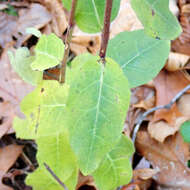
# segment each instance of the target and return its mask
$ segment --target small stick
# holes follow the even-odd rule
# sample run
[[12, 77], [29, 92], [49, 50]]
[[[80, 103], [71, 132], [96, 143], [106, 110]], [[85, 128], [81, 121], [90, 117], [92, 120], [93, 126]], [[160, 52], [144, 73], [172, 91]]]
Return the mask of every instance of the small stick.
[[68, 188], [66, 186], [56, 175], [46, 163], [44, 163], [45, 168], [48, 170], [48, 171], [60, 185], [66, 190], [68, 190]]
[[132, 138], [133, 143], [135, 143], [136, 137], [142, 123], [145, 118], [151, 113], [157, 110], [162, 109], [170, 109], [173, 104], [186, 92], [190, 89], [190, 85], [187, 86], [178, 93], [168, 104], [164, 105], [157, 106], [143, 113], [143, 114], [140, 118], [137, 124], [134, 129], [133, 133]]
[[103, 64], [105, 64], [105, 59], [107, 47], [109, 38], [110, 28], [111, 13], [112, 9], [112, 4], [113, 0], [106, 0], [105, 14], [104, 17], [104, 26], [101, 37], [102, 37], [101, 42], [101, 46], [100, 50], [99, 55]]
[[61, 66], [60, 75], [60, 80], [59, 78], [60, 83], [64, 83], [65, 81], [66, 68], [67, 60], [69, 55], [71, 39], [72, 39], [72, 35], [74, 26], [74, 19], [77, 2], [77, 0], [72, 0], [72, 4], [70, 13], [69, 18], [68, 28], [67, 30], [65, 42], [65, 48], [64, 55]]

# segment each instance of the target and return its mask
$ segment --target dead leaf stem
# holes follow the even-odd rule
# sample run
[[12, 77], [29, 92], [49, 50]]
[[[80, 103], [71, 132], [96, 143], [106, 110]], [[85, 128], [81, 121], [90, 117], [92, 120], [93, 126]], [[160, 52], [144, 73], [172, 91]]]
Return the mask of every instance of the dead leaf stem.
[[138, 121], [133, 131], [132, 140], [135, 144], [136, 137], [142, 123], [147, 116], [151, 113], [157, 110], [164, 109], [170, 109], [173, 104], [186, 92], [190, 89], [190, 85], [188, 85], [178, 93], [168, 104], [164, 105], [157, 106], [152, 108], [145, 112], [143, 114]]
[[65, 81], [66, 67], [69, 54], [70, 49], [70, 45], [72, 37], [73, 30], [74, 26], [74, 20], [75, 12], [77, 4], [77, 0], [72, 0], [71, 10], [69, 16], [69, 20], [68, 27], [66, 35], [65, 44], [65, 49], [64, 56], [62, 61], [60, 75], [60, 80], [59, 78], [60, 83], [64, 83]]

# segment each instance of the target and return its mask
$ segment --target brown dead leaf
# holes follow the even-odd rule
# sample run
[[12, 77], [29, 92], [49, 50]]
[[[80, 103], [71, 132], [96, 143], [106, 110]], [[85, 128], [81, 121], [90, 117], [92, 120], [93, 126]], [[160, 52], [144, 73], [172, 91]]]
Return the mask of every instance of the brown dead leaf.
[[75, 35], [72, 39], [71, 48], [72, 51], [77, 55], [84, 53], [89, 52], [95, 55], [96, 55], [100, 47], [100, 36], [86, 36], [78, 35], [80, 36]]
[[133, 178], [138, 178], [143, 180], [147, 180], [150, 179], [158, 173], [158, 170], [157, 169], [145, 168], [144, 169], [140, 169], [134, 170], [134, 174], [132, 175], [136, 176]]
[[[190, 83], [187, 79], [182, 72], [178, 71], [174, 72], [170, 72], [163, 70], [162, 70], [154, 80], [154, 82], [156, 90], [156, 106], [169, 104], [168, 103], [175, 97], [175, 95], [179, 92]], [[182, 116], [177, 107], [174, 103], [170, 110], [166, 109], [163, 109], [155, 111], [154, 116], [153, 122], [155, 122], [161, 120], [167, 121], [170, 125], [173, 125], [175, 122], [176, 118]]]
[[184, 69], [190, 69], [190, 65], [188, 64], [190, 59], [190, 56], [178, 53], [170, 52], [168, 60], [166, 66], [165, 64], [165, 69], [168, 71], [173, 71], [171, 72]]
[[34, 88], [30, 85], [25, 83], [13, 70], [9, 62], [9, 59], [7, 53], [7, 49], [5, 49], [2, 54], [1, 58], [0, 59], [0, 72], [1, 70], [0, 79], [0, 98], [5, 102], [10, 102], [14, 108], [16, 114], [19, 114], [19, 116], [23, 116], [20, 113], [19, 108], [19, 104], [20, 102], [26, 94], [27, 94]]
[[9, 43], [13, 41], [13, 34], [15, 30], [16, 26], [17, 17], [8, 15], [6, 13], [0, 12], [0, 46], [5, 47], [7, 43]]
[[152, 179], [153, 175], [154, 177], [158, 171], [156, 169], [145, 168], [143, 169], [134, 170], [133, 173], [133, 177], [132, 182], [127, 185], [123, 186], [121, 190], [145, 190], [149, 189], [151, 185], [153, 180]]
[[129, 0], [121, 0], [119, 13], [118, 14], [116, 18], [111, 25], [110, 32], [110, 38], [112, 38], [117, 34], [124, 31], [131, 31], [139, 29], [142, 29], [143, 27], [136, 15], [133, 9], [132, 8]]
[[[55, 33], [57, 36], [61, 37], [65, 31], [67, 27], [68, 24], [65, 11], [62, 4], [62, 0], [38, 0], [38, 2], [39, 2], [46, 7], [51, 14], [52, 15], [52, 19], [48, 27], [48, 25], [47, 24], [48, 29], [50, 27], [51, 28], [51, 32]], [[48, 30], [46, 29], [45, 29], [46, 31]]]
[[148, 160], [150, 161], [153, 167], [153, 169], [155, 169], [159, 172], [153, 177], [155, 181], [163, 186], [173, 189], [178, 189], [185, 190], [190, 189], [190, 170], [187, 166], [187, 161], [188, 161], [190, 157], [189, 146], [188, 144], [184, 142], [180, 134], [178, 133], [175, 135], [167, 138], [164, 143], [160, 143], [155, 140], [151, 139], [147, 131], [140, 130], [137, 136], [136, 145], [137, 151]]
[[43, 27], [48, 23], [51, 21], [52, 17], [45, 7], [39, 4], [35, 4], [35, 3], [30, 5], [29, 9], [23, 9], [19, 10], [19, 18], [16, 24], [17, 25], [14, 32], [14, 35], [17, 39], [16, 46], [19, 47], [28, 39], [29, 39], [31, 35], [26, 33], [26, 29], [30, 27], [32, 27], [38, 29], [42, 28]]
[[15, 162], [20, 154], [21, 154], [23, 147], [23, 146], [14, 145], [10, 145], [0, 149], [0, 189], [3, 190], [11, 190], [13, 189], [9, 187], [4, 185], [3, 183], [2, 185], [2, 179], [3, 177], [9, 169]]
[[178, 131], [182, 123], [183, 123], [188, 120], [188, 117], [182, 116], [181, 117], [177, 117], [174, 123], [172, 124], [174, 125], [171, 125], [164, 121], [150, 122], [149, 121], [148, 127], [148, 131], [151, 137], [155, 139], [160, 142], [164, 142], [164, 141], [168, 136], [173, 135]]
[[189, 20], [190, 12], [190, 8], [189, 10], [190, 4], [188, 0], [178, 0], [178, 2], [180, 9], [180, 13], [179, 17], [180, 23], [182, 27], [183, 31], [181, 35], [177, 39], [172, 42], [172, 51], [184, 54], [190, 55], [190, 18]]
[[76, 190], [81, 189], [82, 189], [82, 186], [90, 186], [95, 187], [92, 189], [96, 189], [94, 181], [92, 177], [93, 176], [83, 176], [80, 172], [78, 178], [78, 183], [76, 187]]
[[133, 107], [138, 108], [142, 108], [146, 110], [150, 109], [150, 108], [154, 107], [155, 101], [155, 94], [154, 89], [146, 85], [144, 85], [139, 87], [138, 87], [134, 89], [133, 90], [133, 97], [132, 97], [133, 99], [136, 98], [136, 102], [133, 101]]
[[177, 106], [180, 112], [185, 116], [189, 118], [190, 118], [190, 94], [184, 94], [179, 100], [177, 103]]
[[17, 40], [16, 45], [18, 47], [20, 47], [27, 39], [31, 37], [31, 35], [30, 34], [26, 34], [26, 29], [29, 27], [33, 27], [37, 29], [39, 29], [45, 26], [51, 19], [52, 18], [50, 14], [46, 9], [46, 8], [39, 4], [34, 3], [29, 6], [29, 8], [23, 7], [18, 10], [19, 16], [11, 16], [4, 13], [0, 12], [0, 45], [4, 48], [6, 47], [7, 43], [13, 42], [13, 38]]

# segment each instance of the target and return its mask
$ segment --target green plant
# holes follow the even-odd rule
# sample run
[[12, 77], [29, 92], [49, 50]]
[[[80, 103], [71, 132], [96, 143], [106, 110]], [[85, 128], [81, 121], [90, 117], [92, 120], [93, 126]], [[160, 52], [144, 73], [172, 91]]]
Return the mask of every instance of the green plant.
[[[42, 35], [34, 30], [29, 31], [40, 38], [34, 50], [34, 56], [32, 56], [27, 48], [19, 48], [14, 55], [11, 51], [9, 54], [13, 67], [24, 80], [36, 86], [36, 89], [25, 97], [21, 103], [21, 110], [25, 115], [25, 119], [15, 118], [14, 123], [14, 127], [18, 138], [35, 140], [38, 146], [37, 159], [40, 167], [34, 172], [28, 175], [27, 180], [27, 184], [33, 186], [34, 190], [46, 189], [47, 190], [68, 188], [70, 190], [74, 189], [76, 185], [79, 170], [85, 175], [92, 175], [99, 190], [112, 190], [121, 185], [126, 184], [131, 180], [132, 174], [132, 169], [130, 163], [130, 158], [134, 151], [134, 147], [132, 141], [127, 137], [122, 134], [123, 126], [130, 99], [130, 88], [146, 83], [154, 77], [161, 69], [164, 65], [170, 50], [170, 40], [175, 38], [180, 34], [181, 30], [176, 18], [171, 14], [168, 8], [168, 0], [157, 1], [149, 0], [144, 0], [140, 2], [136, 0], [131, 1], [133, 7], [146, 29], [130, 32], [123, 32], [108, 42], [110, 21], [116, 17], [119, 8], [120, 0], [114, 0], [112, 5], [112, 0], [92, 0], [79, 1], [76, 7], [76, 0], [62, 0], [67, 9], [71, 8], [69, 23], [65, 44], [57, 37], [53, 34], [47, 35]], [[88, 54], [84, 54], [76, 57], [71, 64], [71, 68], [66, 69], [66, 65], [74, 21], [74, 14], [75, 16], [76, 24], [84, 31], [93, 33], [102, 31], [102, 40], [99, 56], [95, 56]], [[42, 80], [42, 75], [44, 70], [62, 63], [60, 62], [63, 58], [60, 76], [60, 82], [56, 81], [48, 81]], [[168, 22], [173, 25], [172, 29], [168, 27]], [[63, 185], [58, 179], [64, 182]]]

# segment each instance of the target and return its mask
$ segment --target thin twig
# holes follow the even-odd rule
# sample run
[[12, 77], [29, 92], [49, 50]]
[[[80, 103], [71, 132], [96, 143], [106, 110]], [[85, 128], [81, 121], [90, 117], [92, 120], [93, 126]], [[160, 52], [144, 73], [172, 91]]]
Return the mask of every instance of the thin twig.
[[132, 137], [132, 140], [135, 144], [136, 137], [142, 123], [147, 116], [151, 113], [157, 110], [162, 109], [170, 109], [175, 102], [186, 92], [190, 89], [190, 85], [187, 86], [176, 95], [168, 104], [164, 105], [157, 106], [143, 113], [143, 114], [140, 118], [137, 124], [134, 129]]
[[109, 38], [110, 26], [111, 14], [112, 8], [112, 4], [113, 0], [106, 0], [105, 14], [104, 17], [104, 27], [102, 33], [101, 45], [99, 55], [101, 59], [102, 63], [105, 63], [105, 59], [107, 47]]
[[48, 171], [60, 185], [66, 190], [68, 190], [68, 188], [66, 186], [56, 175], [46, 163], [44, 163], [44, 165]]
[[67, 30], [65, 42], [65, 50], [64, 55], [61, 66], [60, 75], [60, 80], [59, 78], [60, 83], [64, 83], [65, 81], [66, 68], [67, 60], [69, 55], [71, 39], [72, 39], [72, 35], [74, 26], [74, 20], [75, 12], [77, 4], [77, 0], [72, 0], [72, 4], [70, 13], [69, 18], [68, 28]]

